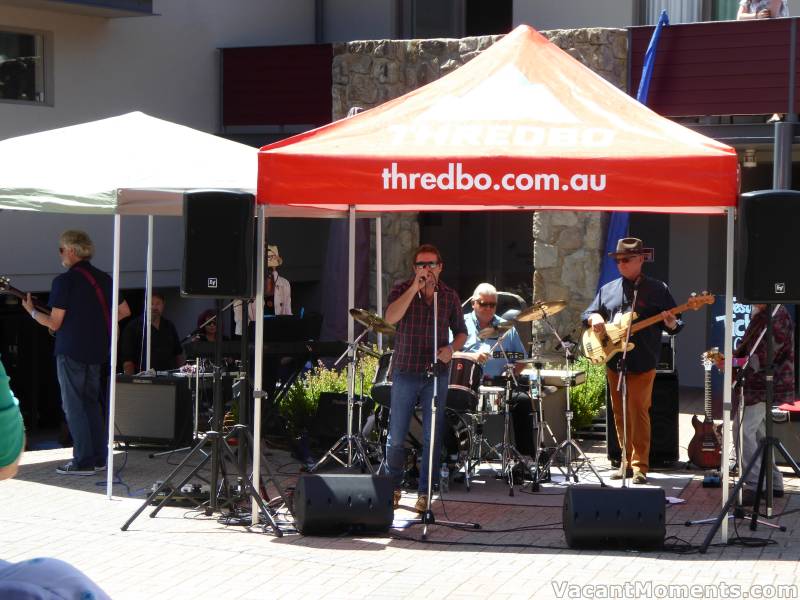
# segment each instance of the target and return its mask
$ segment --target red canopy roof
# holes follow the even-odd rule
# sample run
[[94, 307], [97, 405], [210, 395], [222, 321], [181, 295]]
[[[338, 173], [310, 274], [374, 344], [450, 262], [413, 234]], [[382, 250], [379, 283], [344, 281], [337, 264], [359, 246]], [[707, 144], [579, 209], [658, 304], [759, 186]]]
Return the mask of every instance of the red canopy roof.
[[734, 149], [659, 116], [591, 71], [529, 27], [522, 25], [466, 65], [439, 80], [361, 114], [267, 146], [259, 152], [258, 201], [263, 204], [335, 210], [355, 204], [358, 211], [439, 210], [570, 209], [714, 213], [736, 205], [739, 169]]

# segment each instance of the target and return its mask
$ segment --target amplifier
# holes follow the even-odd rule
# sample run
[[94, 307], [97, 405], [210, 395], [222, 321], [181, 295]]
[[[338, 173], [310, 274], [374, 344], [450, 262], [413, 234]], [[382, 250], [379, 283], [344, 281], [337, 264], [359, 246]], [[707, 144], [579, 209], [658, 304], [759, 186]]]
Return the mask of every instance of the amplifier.
[[115, 432], [114, 440], [120, 442], [161, 445], [178, 447], [190, 444], [192, 437], [192, 400], [187, 378], [159, 377], [145, 377], [118, 375], [116, 389]]

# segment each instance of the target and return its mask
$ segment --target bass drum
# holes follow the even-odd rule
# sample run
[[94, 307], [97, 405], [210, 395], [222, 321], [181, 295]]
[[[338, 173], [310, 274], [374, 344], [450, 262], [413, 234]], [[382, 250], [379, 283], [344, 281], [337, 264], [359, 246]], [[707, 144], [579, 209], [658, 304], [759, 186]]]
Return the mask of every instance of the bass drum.
[[371, 394], [374, 401], [382, 406], [389, 407], [391, 402], [391, 372], [393, 352], [389, 351], [380, 356], [375, 376], [373, 381]]
[[[474, 430], [469, 421], [469, 415], [465, 415], [446, 407], [444, 416], [446, 421], [442, 447], [447, 456], [447, 462], [460, 468], [466, 465], [467, 461], [472, 455], [474, 444]], [[389, 413], [389, 408], [380, 405], [375, 408], [374, 419], [374, 428], [364, 432], [365, 436], [369, 442], [379, 443], [381, 448], [385, 448], [388, 435]], [[420, 452], [422, 447], [422, 413], [419, 408], [412, 418], [405, 446]], [[435, 461], [438, 465], [443, 461]]]

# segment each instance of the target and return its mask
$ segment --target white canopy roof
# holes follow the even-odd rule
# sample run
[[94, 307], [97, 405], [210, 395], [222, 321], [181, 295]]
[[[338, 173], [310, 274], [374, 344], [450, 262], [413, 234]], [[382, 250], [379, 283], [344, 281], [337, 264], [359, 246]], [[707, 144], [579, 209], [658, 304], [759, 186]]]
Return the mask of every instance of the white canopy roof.
[[138, 112], [133, 112], [119, 116], [0, 141], [0, 208], [48, 212], [95, 214], [181, 215], [184, 190], [208, 188], [255, 192], [257, 173], [257, 149]]

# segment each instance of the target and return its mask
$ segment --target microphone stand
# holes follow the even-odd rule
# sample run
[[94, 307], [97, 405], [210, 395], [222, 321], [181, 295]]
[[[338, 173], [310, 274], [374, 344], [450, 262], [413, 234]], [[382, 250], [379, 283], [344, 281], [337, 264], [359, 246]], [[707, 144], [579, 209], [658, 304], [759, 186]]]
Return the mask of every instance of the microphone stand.
[[[583, 451], [578, 443], [571, 437], [571, 423], [573, 415], [570, 403], [570, 390], [574, 376], [571, 360], [573, 356], [570, 350], [571, 344], [566, 343], [559, 335], [554, 327], [544, 313], [542, 319], [559, 342], [559, 346], [564, 349], [565, 362], [567, 374], [563, 378], [566, 389], [566, 438], [555, 449], [550, 456], [544, 468], [544, 472], [548, 471], [554, 459], [560, 452], [565, 451], [564, 456], [566, 467], [565, 482], [569, 482], [571, 476], [574, 482], [578, 483], [578, 468], [573, 468], [572, 449], [576, 451], [583, 464], [587, 464], [600, 483], [601, 487], [605, 487], [606, 485], [588, 457]], [[626, 336], [630, 337], [630, 322]], [[636, 296], [634, 294], [634, 305]], [[627, 338], [625, 348], [627, 349]]]
[[[628, 488], [628, 480], [627, 471], [628, 467], [627, 454], [627, 365], [626, 361], [630, 341], [633, 317], [628, 322], [628, 324], [623, 344], [623, 352], [618, 362], [619, 368], [619, 376], [617, 384], [617, 391], [620, 392], [623, 423], [623, 435], [621, 447], [621, 458], [620, 465], [622, 476], [621, 488]], [[638, 296], [638, 284], [634, 288], [634, 293], [631, 310], [634, 314]]]
[[[430, 438], [428, 444], [427, 499], [427, 506], [422, 518], [409, 521], [410, 525], [421, 523], [423, 527], [422, 539], [427, 540], [428, 526], [437, 523], [431, 507], [433, 498], [433, 473], [434, 451], [436, 436], [437, 403], [438, 393], [438, 375], [437, 371], [438, 351], [438, 281], [434, 287], [433, 298], [433, 342], [431, 367], [428, 371], [428, 377], [432, 377], [433, 390], [431, 401]], [[469, 526], [475, 529], [480, 529], [480, 524], [468, 522], [439, 521], [440, 525], [463, 527]]]

